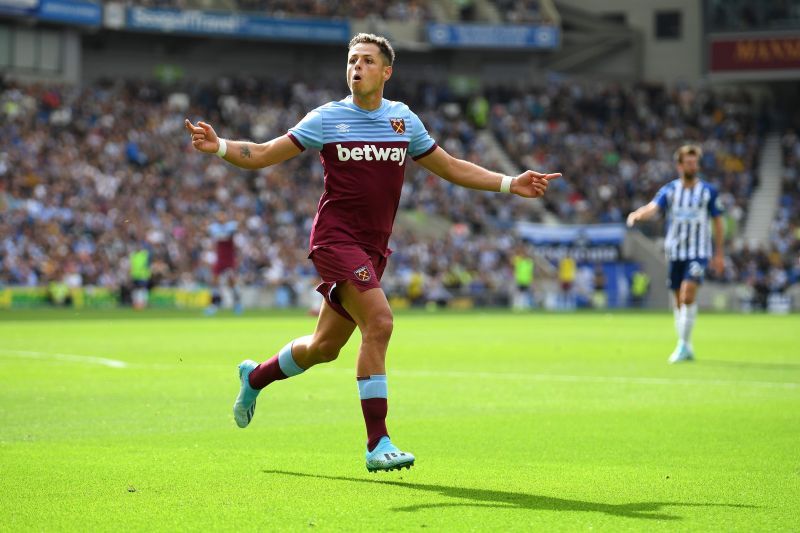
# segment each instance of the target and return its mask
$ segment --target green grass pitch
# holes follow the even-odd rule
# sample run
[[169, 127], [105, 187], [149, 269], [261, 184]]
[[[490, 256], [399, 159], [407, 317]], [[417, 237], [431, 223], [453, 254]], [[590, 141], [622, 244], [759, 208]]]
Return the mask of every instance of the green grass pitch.
[[398, 472], [369, 474], [364, 467], [364, 430], [354, 377], [357, 333], [336, 361], [270, 387], [260, 397], [254, 421], [245, 431], [235, 427], [230, 410], [238, 389], [235, 365], [245, 357], [265, 360], [292, 338], [311, 332], [315, 320], [296, 313], [262, 313], [208, 318], [180, 312], [3, 312], [0, 320], [0, 531], [192, 530], [287, 531], [307, 530], [386, 531], [424, 530], [561, 531], [603, 530], [798, 531], [800, 520], [800, 317], [701, 314], [695, 331], [696, 363], [671, 367], [665, 362], [675, 343], [671, 314], [610, 314], [398, 313], [389, 354], [389, 428], [395, 443], [417, 455], [416, 467]]

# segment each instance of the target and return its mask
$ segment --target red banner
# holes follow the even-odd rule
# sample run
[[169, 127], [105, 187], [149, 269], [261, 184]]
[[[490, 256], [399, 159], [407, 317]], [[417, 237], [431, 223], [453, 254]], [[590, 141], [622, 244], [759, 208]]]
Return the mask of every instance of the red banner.
[[800, 69], [800, 37], [789, 37], [787, 38], [751, 38], [716, 40], [712, 41], [710, 47], [710, 71], [714, 72], [727, 71], [791, 69]]

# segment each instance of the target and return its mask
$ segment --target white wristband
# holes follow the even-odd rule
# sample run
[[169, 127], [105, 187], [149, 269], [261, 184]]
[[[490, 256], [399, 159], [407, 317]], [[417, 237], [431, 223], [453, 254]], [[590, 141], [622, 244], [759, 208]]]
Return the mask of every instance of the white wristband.
[[225, 139], [220, 138], [218, 139], [219, 143], [219, 147], [216, 153], [216, 155], [222, 158], [224, 157], [227, 151], [227, 144], [225, 140]]
[[503, 176], [499, 192], [504, 193], [510, 193], [510, 191], [511, 185], [514, 179], [514, 177], [505, 175], [507, 176]]

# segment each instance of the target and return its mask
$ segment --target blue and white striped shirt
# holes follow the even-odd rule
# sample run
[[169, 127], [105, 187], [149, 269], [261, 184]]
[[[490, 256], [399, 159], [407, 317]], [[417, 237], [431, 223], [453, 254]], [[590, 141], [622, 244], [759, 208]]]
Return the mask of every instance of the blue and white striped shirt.
[[721, 215], [723, 211], [717, 190], [711, 184], [699, 179], [693, 187], [685, 188], [680, 179], [676, 179], [661, 188], [653, 200], [667, 218], [665, 248], [667, 259], [672, 261], [681, 260], [707, 259], [712, 256], [711, 219]]

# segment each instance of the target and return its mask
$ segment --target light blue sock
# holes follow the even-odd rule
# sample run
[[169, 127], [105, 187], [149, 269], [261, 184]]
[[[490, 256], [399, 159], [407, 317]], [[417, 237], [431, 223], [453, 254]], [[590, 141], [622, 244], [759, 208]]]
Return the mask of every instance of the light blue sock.
[[361, 400], [365, 400], [375, 398], [388, 398], [388, 388], [386, 375], [372, 375], [367, 378], [358, 378], [357, 382], [359, 391], [359, 396]]
[[298, 366], [293, 357], [292, 352], [292, 346], [295, 341], [291, 341], [280, 350], [278, 356], [278, 361], [281, 371], [288, 377], [296, 376], [304, 372], [304, 369]]

